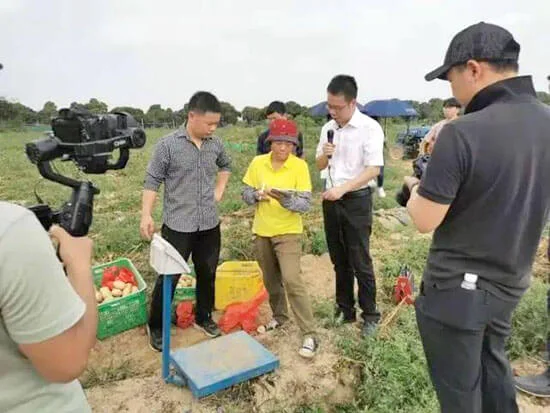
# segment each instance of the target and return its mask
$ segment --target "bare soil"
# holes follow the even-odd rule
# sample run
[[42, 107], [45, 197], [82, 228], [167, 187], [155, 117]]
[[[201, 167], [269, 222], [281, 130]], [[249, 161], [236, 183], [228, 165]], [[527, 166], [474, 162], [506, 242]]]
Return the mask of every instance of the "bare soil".
[[[89, 367], [81, 379], [94, 412], [134, 412], [138, 413], [203, 412], [225, 412], [236, 411], [249, 412], [290, 411], [297, 406], [310, 403], [325, 406], [331, 412], [331, 406], [352, 401], [354, 388], [359, 376], [358, 367], [338, 356], [336, 350], [331, 343], [334, 334], [331, 330], [319, 329], [321, 345], [320, 352], [314, 360], [304, 360], [296, 353], [302, 341], [295, 323], [288, 323], [283, 328], [255, 337], [267, 348], [279, 357], [282, 366], [274, 372], [199, 401], [194, 399], [188, 389], [165, 384], [161, 378], [161, 354], [150, 350], [144, 328], [138, 328], [99, 342], [93, 350]], [[319, 257], [310, 255], [301, 258], [303, 275], [313, 300], [334, 297], [334, 283], [332, 265], [327, 253]], [[172, 348], [194, 345], [206, 339], [204, 335], [191, 327], [186, 329], [172, 328]], [[541, 413], [550, 411], [550, 399], [540, 400], [518, 393], [518, 400], [522, 413]], [[516, 374], [538, 373], [544, 369], [543, 361], [536, 359], [517, 360], [513, 365]], [[546, 240], [541, 246], [537, 255], [536, 274], [550, 273], [550, 267], [546, 261]], [[375, 242], [372, 249], [392, 249], [402, 235], [397, 234], [382, 246]], [[271, 313], [267, 302], [261, 306], [259, 321], [264, 324], [270, 319]], [[350, 326], [350, 335], [355, 327]]]

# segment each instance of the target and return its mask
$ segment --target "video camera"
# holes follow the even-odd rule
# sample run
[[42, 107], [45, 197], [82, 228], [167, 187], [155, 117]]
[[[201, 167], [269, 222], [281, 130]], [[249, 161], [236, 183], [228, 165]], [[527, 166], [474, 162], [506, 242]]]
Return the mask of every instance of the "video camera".
[[[421, 179], [427, 167], [430, 156], [429, 154], [425, 154], [418, 157], [412, 162], [413, 170], [413, 174], [416, 178]], [[406, 206], [411, 194], [407, 185], [403, 184], [402, 188], [396, 195], [396, 200], [400, 206], [406, 207]]]
[[[62, 175], [53, 171], [50, 162], [58, 158], [64, 161], [72, 161], [86, 174], [102, 174], [109, 170], [124, 169], [129, 159], [129, 149], [140, 148], [145, 145], [146, 135], [132, 116], [125, 112], [115, 112], [107, 114], [95, 115], [82, 108], [75, 107], [68, 109], [60, 109], [57, 117], [51, 121], [52, 131], [48, 137], [36, 140], [26, 144], [26, 154], [31, 163], [36, 164], [41, 175], [47, 179], [72, 188], [72, 196], [59, 210], [53, 210], [37, 197], [40, 204], [30, 207], [47, 231], [53, 223], [58, 224], [73, 236], [86, 236], [92, 222], [93, 204], [93, 197], [101, 192], [89, 181], [79, 181]], [[119, 158], [114, 164], [109, 161], [115, 149], [119, 149]]]

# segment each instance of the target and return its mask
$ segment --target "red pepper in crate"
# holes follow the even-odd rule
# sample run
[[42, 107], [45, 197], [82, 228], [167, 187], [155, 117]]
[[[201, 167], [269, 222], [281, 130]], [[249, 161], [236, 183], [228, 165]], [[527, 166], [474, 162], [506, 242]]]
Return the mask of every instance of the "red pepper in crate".
[[113, 282], [117, 280], [116, 279], [118, 272], [118, 268], [114, 266], [112, 266], [104, 268], [103, 273], [101, 285], [104, 286], [108, 287], [109, 289], [113, 289]]
[[118, 279], [119, 280], [125, 283], [130, 283], [136, 286], [137, 286], [137, 281], [136, 283], [135, 277], [131, 270], [125, 267], [119, 268]]
[[125, 267], [109, 266], [104, 269], [103, 272], [102, 282], [101, 285], [106, 286], [110, 289], [113, 289], [113, 285], [114, 281], [120, 281], [126, 283], [131, 283], [132, 285], [137, 286], [137, 283], [134, 275], [132, 271]]

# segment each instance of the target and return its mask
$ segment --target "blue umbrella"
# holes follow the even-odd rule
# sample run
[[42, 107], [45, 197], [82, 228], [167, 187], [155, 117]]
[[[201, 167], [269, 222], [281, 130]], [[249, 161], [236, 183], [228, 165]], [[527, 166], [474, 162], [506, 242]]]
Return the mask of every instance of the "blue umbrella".
[[363, 106], [362, 112], [369, 116], [382, 118], [395, 117], [415, 117], [419, 115], [414, 108], [407, 102], [396, 99], [390, 99], [388, 100], [374, 100], [369, 102]]
[[310, 108], [308, 112], [311, 116], [316, 117], [326, 117], [328, 114], [327, 102], [325, 101], [317, 104]]
[[407, 132], [409, 129], [409, 122], [412, 117], [418, 116], [417, 111], [412, 106], [412, 105], [404, 101], [397, 99], [389, 99], [387, 100], [374, 100], [369, 102], [363, 106], [362, 113], [366, 114], [369, 116], [377, 118], [384, 118], [384, 132], [386, 135], [386, 119], [393, 117], [405, 117], [407, 120]]

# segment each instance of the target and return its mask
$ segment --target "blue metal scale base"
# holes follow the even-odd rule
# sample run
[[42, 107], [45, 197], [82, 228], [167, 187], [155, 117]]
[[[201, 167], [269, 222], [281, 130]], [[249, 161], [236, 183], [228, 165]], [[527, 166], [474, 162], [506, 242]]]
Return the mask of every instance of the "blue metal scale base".
[[183, 386], [188, 386], [195, 397], [200, 398], [272, 371], [279, 367], [279, 361], [276, 357], [253, 338], [245, 332], [241, 331], [222, 336], [211, 340], [205, 341], [190, 347], [170, 351], [170, 329], [171, 321], [170, 300], [165, 298], [171, 297], [172, 284], [170, 280], [173, 275], [165, 275], [163, 281], [163, 335], [162, 374], [165, 382]]

